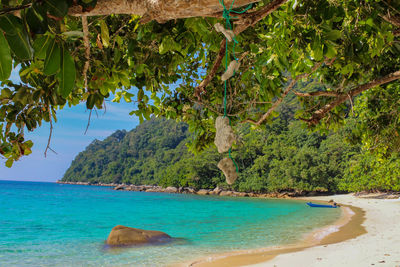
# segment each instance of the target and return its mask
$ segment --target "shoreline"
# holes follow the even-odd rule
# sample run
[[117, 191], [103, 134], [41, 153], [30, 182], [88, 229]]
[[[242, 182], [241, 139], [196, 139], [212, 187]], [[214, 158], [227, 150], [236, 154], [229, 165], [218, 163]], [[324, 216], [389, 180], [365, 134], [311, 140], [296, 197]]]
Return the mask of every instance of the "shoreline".
[[316, 196], [326, 196], [333, 195], [326, 192], [318, 192], [314, 191], [310, 192], [304, 192], [288, 191], [267, 193], [247, 192], [240, 192], [217, 187], [213, 189], [195, 189], [191, 187], [174, 187], [170, 186], [165, 188], [155, 185], [137, 185], [115, 184], [116, 183], [106, 184], [102, 183], [96, 184], [92, 184], [88, 182], [64, 182], [59, 180], [55, 183], [62, 184], [77, 185], [96, 186], [113, 187], [114, 190], [123, 191], [146, 192], [171, 193], [184, 194], [205, 195], [220, 196], [243, 197], [266, 198], [293, 199], [298, 199], [299, 197]]
[[[400, 267], [400, 228], [399, 224], [400, 218], [400, 199], [397, 195], [390, 195], [383, 193], [376, 194], [351, 194], [317, 197], [298, 198], [302, 200], [326, 202], [333, 198], [337, 202], [354, 210], [355, 214], [348, 223], [341, 222], [342, 217], [335, 224], [340, 224], [339, 230], [325, 237], [318, 244], [307, 244], [307, 236], [303, 241], [302, 246], [295, 246], [299, 243], [283, 247], [272, 247], [261, 250], [241, 251], [241, 255], [220, 255], [217, 261], [209, 261], [210, 257], [201, 259], [201, 265], [197, 260], [193, 266], [222, 266], [281, 267], [291, 266], [302, 267], [325, 267], [348, 266], [356, 267], [375, 266], [383, 266]], [[186, 262], [184, 266], [190, 266], [191, 263]], [[318, 230], [323, 230], [331, 225]], [[215, 259], [218, 255], [212, 255]]]
[[[257, 249], [237, 251], [210, 255], [184, 262], [176, 262], [168, 266], [226, 266], [277, 267], [294, 266], [298, 267], [327, 266], [349, 266], [360, 267], [377, 265], [382, 266], [400, 267], [400, 227], [398, 223], [400, 219], [400, 192], [353, 193], [338, 195], [328, 195], [293, 197], [288, 196], [285, 191], [285, 198], [302, 201], [308, 201], [327, 202], [331, 199], [340, 204], [344, 210], [349, 209], [353, 216], [343, 215], [334, 223], [318, 229], [312, 232], [300, 241], [293, 244]], [[124, 191], [134, 191], [157, 192], [152, 190], [152, 186], [133, 186], [133, 190], [128, 189]], [[269, 194], [252, 194], [246, 193], [248, 197], [267, 198], [280, 198], [265, 196]], [[318, 241], [315, 241], [315, 236], [322, 232], [332, 232]], [[199, 194], [201, 190], [190, 193], [186, 192], [169, 192], [163, 189], [163, 193], [178, 193]], [[213, 190], [206, 190], [207, 193], [217, 190], [224, 191], [217, 188]], [[227, 196], [223, 194], [207, 194], [212, 195]], [[138, 188], [144, 188], [144, 190], [134, 190]], [[237, 197], [242, 195], [229, 195]], [[114, 186], [108, 184], [102, 186]]]
[[[362, 209], [365, 213], [365, 219], [361, 224], [366, 230], [365, 234], [340, 242], [327, 245], [320, 245], [311, 247], [301, 251], [279, 255], [272, 260], [253, 265], [251, 267], [275, 266], [279, 267], [284, 266], [312, 267], [315, 266], [321, 267], [328, 266], [350, 266], [354, 267], [377, 266], [383, 266], [400, 267], [400, 227], [398, 222], [400, 221], [400, 198], [392, 199], [393, 195], [389, 196], [386, 194], [364, 194], [356, 196], [352, 194], [334, 196], [335, 201]], [[314, 197], [306, 199], [314, 201], [320, 200], [325, 201], [333, 197]], [[335, 238], [332, 234], [331, 238]], [[342, 227], [348, 227], [347, 225]]]
[[[292, 244], [255, 249], [236, 251], [220, 254], [212, 255], [178, 265], [179, 266], [213, 267], [226, 267], [244, 266], [262, 263], [269, 263], [269, 261], [282, 254], [293, 253], [317, 246], [325, 246], [350, 239], [354, 238], [367, 232], [365, 230], [362, 226], [364, 219], [365, 212], [360, 208], [348, 205], [341, 206], [342, 214], [334, 223], [315, 230], [308, 234], [298, 242]], [[308, 201], [308, 198], [293, 198], [304, 201]], [[317, 200], [320, 202], [327, 202], [329, 201]]]

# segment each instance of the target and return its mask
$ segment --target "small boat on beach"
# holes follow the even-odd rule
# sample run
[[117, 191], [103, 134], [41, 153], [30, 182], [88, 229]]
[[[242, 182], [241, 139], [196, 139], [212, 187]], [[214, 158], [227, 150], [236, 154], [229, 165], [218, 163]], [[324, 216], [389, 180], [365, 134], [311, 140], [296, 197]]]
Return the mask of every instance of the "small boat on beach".
[[339, 206], [335, 205], [328, 205], [316, 204], [309, 202], [306, 203], [306, 204], [311, 207], [315, 207], [326, 208], [336, 208]]

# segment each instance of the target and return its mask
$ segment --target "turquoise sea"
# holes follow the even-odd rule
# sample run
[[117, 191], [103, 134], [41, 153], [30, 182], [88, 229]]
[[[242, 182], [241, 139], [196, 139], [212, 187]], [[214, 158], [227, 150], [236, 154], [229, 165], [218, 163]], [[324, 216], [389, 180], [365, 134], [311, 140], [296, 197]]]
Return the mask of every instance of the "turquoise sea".
[[[340, 209], [323, 209], [309, 208], [304, 202], [292, 200], [276, 200], [155, 193], [115, 191], [107, 187], [68, 185], [49, 183], [0, 181], [0, 266], [158, 266], [195, 259], [203, 256], [230, 251], [265, 247], [296, 242], [313, 230], [334, 222], [340, 215]], [[103, 244], [111, 229], [118, 224], [149, 230], [160, 230], [176, 238], [174, 242], [155, 246], [140, 246], [111, 249]]]

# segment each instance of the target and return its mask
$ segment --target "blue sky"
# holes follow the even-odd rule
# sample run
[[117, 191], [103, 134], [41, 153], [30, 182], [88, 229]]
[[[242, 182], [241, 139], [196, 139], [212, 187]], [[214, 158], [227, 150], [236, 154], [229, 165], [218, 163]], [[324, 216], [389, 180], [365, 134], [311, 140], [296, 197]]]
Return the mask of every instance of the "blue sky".
[[[131, 130], [139, 124], [138, 117], [128, 115], [135, 107], [133, 103], [114, 103], [108, 100], [106, 103], [107, 111], [102, 110], [98, 111], [98, 118], [95, 112], [92, 113], [90, 126], [86, 135], [84, 133], [87, 125], [89, 114], [84, 103], [74, 107], [66, 107], [62, 110], [57, 111], [58, 122], [53, 124], [53, 132], [51, 142], [51, 148], [57, 152], [57, 155], [48, 150], [47, 157], [43, 157], [49, 135], [49, 124], [44, 122], [41, 127], [32, 132], [26, 132], [26, 139], [34, 141], [33, 153], [17, 162], [10, 169], [4, 166], [5, 159], [0, 159], [0, 180], [46, 181], [55, 181], [61, 179], [64, 173], [69, 166], [74, 157], [95, 139], [102, 140], [118, 129], [122, 129]], [[17, 71], [13, 71], [11, 78], [14, 82], [18, 82], [19, 80]]]

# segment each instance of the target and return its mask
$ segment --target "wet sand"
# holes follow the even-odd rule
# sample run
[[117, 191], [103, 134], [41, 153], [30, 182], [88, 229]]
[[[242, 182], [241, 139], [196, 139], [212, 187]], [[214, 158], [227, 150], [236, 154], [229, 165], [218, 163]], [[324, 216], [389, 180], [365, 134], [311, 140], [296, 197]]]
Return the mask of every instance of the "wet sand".
[[[356, 230], [361, 228], [351, 225], [352, 221], [348, 224], [342, 227], [344, 231], [339, 232], [331, 235], [326, 238], [327, 244], [323, 243], [300, 251], [285, 254], [281, 254], [270, 260], [251, 266], [256, 267], [270, 266], [281, 267], [290, 266], [303, 267], [352, 266], [350, 267], [381, 266], [400, 267], [400, 199], [381, 199], [369, 198], [375, 196], [369, 195], [362, 197], [357, 197], [350, 194], [346, 195], [337, 195], [333, 196], [308, 198], [308, 200], [325, 200], [334, 199], [336, 202], [355, 206], [362, 209], [365, 213], [365, 220], [360, 223], [367, 232], [354, 238], [349, 239], [336, 243], [329, 243], [339, 241], [342, 237], [347, 238], [345, 234], [347, 228]], [[359, 223], [354, 221], [354, 225]], [[244, 265], [249, 265], [252, 263], [248, 263]], [[355, 216], [354, 220], [358, 220]]]
[[[220, 255], [214, 255], [183, 264], [182, 266], [191, 266], [202, 267], [206, 266], [211, 267], [222, 267], [227, 266], [231, 267], [238, 266], [243, 266], [267, 262], [282, 254], [294, 253], [309, 248], [322, 245], [324, 246], [353, 238], [354, 238], [367, 232], [366, 231], [362, 224], [365, 218], [365, 214], [363, 210], [357, 207], [349, 206], [342, 206], [342, 215], [334, 224], [319, 229], [306, 236], [301, 242], [295, 244], [283, 246], [262, 248], [254, 250], [238, 251], [227, 253]], [[262, 266], [274, 266], [266, 263], [267, 264]], [[328, 201], [326, 200], [321, 200], [320, 202]], [[333, 232], [328, 235], [327, 232]]]

